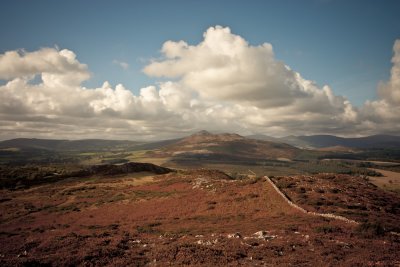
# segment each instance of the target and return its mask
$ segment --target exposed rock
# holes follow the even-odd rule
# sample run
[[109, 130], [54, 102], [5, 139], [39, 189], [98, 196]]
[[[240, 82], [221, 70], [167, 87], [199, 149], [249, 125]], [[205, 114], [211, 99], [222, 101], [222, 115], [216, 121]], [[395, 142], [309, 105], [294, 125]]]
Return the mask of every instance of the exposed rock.
[[226, 237], [231, 238], [242, 238], [242, 235], [238, 232], [237, 232], [233, 234], [228, 234], [228, 236]]
[[267, 231], [259, 231], [255, 233], [254, 232], [253, 236], [258, 239], [271, 240], [276, 238], [276, 235], [269, 235]]

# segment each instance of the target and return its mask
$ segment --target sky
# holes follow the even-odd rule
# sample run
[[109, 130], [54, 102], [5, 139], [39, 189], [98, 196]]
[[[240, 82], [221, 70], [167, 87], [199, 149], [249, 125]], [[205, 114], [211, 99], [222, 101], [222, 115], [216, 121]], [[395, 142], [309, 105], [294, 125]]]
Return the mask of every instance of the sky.
[[151, 140], [182, 136], [203, 129], [213, 132], [236, 132], [242, 134], [264, 134], [274, 136], [309, 134], [333, 134], [343, 136], [363, 136], [373, 134], [398, 134], [400, 129], [400, 40], [400, 1], [346, 1], [324, 0], [295, 1], [42, 1], [1, 1], [0, 35], [0, 139], [19, 137], [62, 138], [74, 139], [89, 138]]

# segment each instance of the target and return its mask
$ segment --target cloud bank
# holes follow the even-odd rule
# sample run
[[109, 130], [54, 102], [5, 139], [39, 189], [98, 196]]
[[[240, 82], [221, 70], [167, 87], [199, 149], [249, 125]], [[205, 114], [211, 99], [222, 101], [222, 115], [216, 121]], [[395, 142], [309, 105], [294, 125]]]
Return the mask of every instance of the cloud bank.
[[367, 102], [361, 108], [354, 107], [345, 97], [335, 94], [329, 86], [319, 86], [314, 82], [306, 79], [283, 62], [276, 59], [271, 44], [267, 43], [254, 47], [240, 36], [231, 33], [230, 28], [211, 27], [205, 32], [203, 41], [196, 45], [190, 45], [183, 41], [166, 41], [161, 48], [162, 57], [149, 63], [143, 70], [145, 74], [155, 77], [164, 77], [163, 82], [140, 89], [137, 95], [120, 84], [113, 88], [107, 81], [100, 88], [85, 88], [82, 83], [90, 78], [88, 67], [77, 60], [73, 52], [66, 49], [44, 48], [34, 52], [10, 51], [0, 55], [0, 79], [7, 81], [0, 88], [0, 138], [27, 136], [59, 138], [74, 138], [160, 139], [183, 135], [202, 129], [221, 132], [236, 132], [244, 134], [261, 133], [271, 135], [310, 134], [323, 133], [345, 135], [364, 135], [378, 133], [398, 133], [400, 129], [400, 96], [400, 40], [395, 42], [390, 81], [379, 83], [377, 88], [380, 99]]

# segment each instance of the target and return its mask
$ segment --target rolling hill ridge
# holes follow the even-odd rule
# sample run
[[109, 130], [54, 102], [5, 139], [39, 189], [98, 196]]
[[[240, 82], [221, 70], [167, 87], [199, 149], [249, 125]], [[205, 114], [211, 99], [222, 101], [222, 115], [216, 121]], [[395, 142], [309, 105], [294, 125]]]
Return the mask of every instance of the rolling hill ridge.
[[293, 136], [293, 135], [280, 138], [276, 138], [264, 135], [252, 135], [246, 137], [261, 140], [266, 140], [286, 143], [298, 147], [311, 149], [329, 147], [344, 147], [365, 149], [380, 148], [400, 148], [400, 136], [388, 135], [375, 135], [363, 137], [351, 138], [340, 137], [331, 135], [321, 135], [299, 136]]
[[233, 160], [238, 159], [292, 159], [302, 151], [297, 148], [287, 144], [268, 141], [252, 139], [247, 138], [237, 134], [226, 133], [220, 134], [212, 134], [206, 131], [201, 131], [182, 139], [175, 143], [154, 151], [149, 152], [150, 155], [163, 157], [190, 158], [205, 158], [216, 159], [220, 158]]

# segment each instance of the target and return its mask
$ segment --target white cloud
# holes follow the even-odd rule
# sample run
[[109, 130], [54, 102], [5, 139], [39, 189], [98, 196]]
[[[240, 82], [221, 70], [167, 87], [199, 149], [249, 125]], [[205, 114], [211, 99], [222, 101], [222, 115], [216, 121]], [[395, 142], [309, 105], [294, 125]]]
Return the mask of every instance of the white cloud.
[[392, 59], [393, 67], [392, 65], [390, 80], [387, 82], [383, 82], [379, 84], [378, 91], [382, 99], [392, 104], [400, 104], [400, 40], [396, 40], [394, 45], [393, 47], [394, 55]]
[[[164, 58], [152, 62], [143, 69], [146, 74], [157, 77], [178, 78], [180, 86], [198, 95], [200, 102], [214, 103], [214, 105], [221, 104], [226, 108], [236, 108], [240, 106], [242, 111], [246, 110], [247, 114], [236, 115], [244, 120], [240, 124], [247, 129], [251, 129], [251, 123], [256, 121], [259, 126], [269, 127], [277, 123], [291, 123], [301, 117], [305, 125], [317, 121], [323, 127], [331, 129], [336, 127], [341, 129], [346, 125], [357, 120], [357, 111], [346, 98], [334, 95], [331, 89], [327, 86], [320, 88], [312, 81], [307, 80], [280, 61], [275, 58], [271, 44], [265, 43], [258, 46], [252, 46], [241, 37], [231, 33], [230, 29], [217, 26], [208, 29], [204, 34], [204, 40], [196, 45], [189, 45], [183, 41], [176, 42], [170, 41], [165, 42], [161, 50]], [[307, 130], [299, 124], [295, 130], [299, 132]], [[250, 114], [256, 111], [258, 115]]]
[[[162, 47], [163, 58], [146, 65], [143, 71], [148, 75], [174, 79], [140, 89], [137, 95], [120, 84], [113, 87], [107, 81], [100, 88], [87, 88], [80, 85], [91, 76], [86, 65], [79, 62], [72, 51], [46, 48], [34, 52], [10, 51], [0, 56], [0, 78], [7, 81], [0, 88], [0, 139], [22, 136], [69, 138], [93, 138], [154, 139], [168, 138], [202, 129], [225, 132], [252, 133], [263, 133], [277, 135], [327, 133], [352, 135], [394, 131], [400, 128], [399, 114], [400, 42], [395, 43], [391, 79], [378, 87], [382, 99], [367, 102], [362, 108], [353, 107], [346, 97], [335, 95], [329, 86], [319, 86], [314, 82], [306, 79], [275, 58], [271, 44], [267, 43], [254, 47], [241, 37], [231, 33], [230, 29], [217, 26], [208, 29], [204, 34], [204, 40], [196, 45], [190, 45], [183, 41], [166, 41]], [[41, 82], [33, 82], [33, 78], [41, 76]]]
[[392, 60], [393, 65], [391, 71], [391, 75], [389, 81], [379, 83], [378, 88], [378, 92], [380, 99], [373, 101], [366, 101], [360, 112], [362, 117], [363, 124], [368, 125], [370, 129], [380, 129], [380, 130], [397, 134], [400, 132], [400, 40], [396, 40], [393, 47], [394, 54]]
[[241, 37], [231, 33], [230, 29], [217, 26], [208, 29], [204, 35], [204, 41], [197, 45], [191, 46], [182, 41], [176, 42], [168, 41], [163, 45], [162, 52], [165, 58], [159, 61], [153, 62], [144, 68], [144, 72], [149, 75], [159, 77], [179, 78], [184, 86], [197, 92], [202, 98], [235, 101], [243, 103], [244, 101], [262, 108], [290, 105], [298, 99], [307, 98], [312, 98], [319, 90], [313, 82], [305, 80], [297, 73], [293, 71], [281, 61], [275, 59], [272, 47], [268, 42], [258, 46], [251, 46]]
[[123, 61], [115, 60], [113, 60], [113, 64], [115, 64], [119, 66], [123, 69], [125, 70], [129, 69], [129, 64]]
[[72, 51], [65, 49], [60, 51], [54, 48], [43, 48], [34, 52], [27, 52], [23, 50], [17, 51], [9, 51], [2, 55], [0, 55], [0, 79], [9, 80], [16, 78], [31, 77], [41, 73], [43, 82], [50, 86], [63, 86], [78, 85], [82, 82], [90, 77], [86, 64], [82, 64], [76, 59], [76, 55]]

